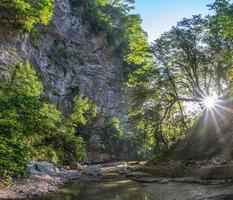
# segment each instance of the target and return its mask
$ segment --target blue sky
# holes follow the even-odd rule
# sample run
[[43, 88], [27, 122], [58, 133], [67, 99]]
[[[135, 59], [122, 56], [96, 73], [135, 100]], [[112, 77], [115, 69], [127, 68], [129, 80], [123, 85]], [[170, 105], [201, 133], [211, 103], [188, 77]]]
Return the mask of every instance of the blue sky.
[[174, 25], [184, 17], [188, 18], [196, 14], [201, 14], [205, 15], [210, 13], [209, 9], [206, 5], [214, 2], [214, 0], [136, 0], [135, 7], [135, 12], [140, 14], [143, 20], [143, 24], [142, 25], [144, 29], [148, 34], [148, 38], [150, 42], [154, 41], [156, 39], [165, 31], [167, 31]]

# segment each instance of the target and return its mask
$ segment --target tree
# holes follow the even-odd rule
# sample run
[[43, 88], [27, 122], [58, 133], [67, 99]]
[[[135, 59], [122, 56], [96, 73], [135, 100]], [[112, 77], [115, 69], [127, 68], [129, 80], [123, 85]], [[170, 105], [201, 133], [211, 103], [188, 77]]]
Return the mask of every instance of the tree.
[[[209, 16], [202, 18], [199, 14], [190, 19], [184, 19], [181, 21], [169, 31], [165, 33], [153, 43], [150, 50], [154, 58], [154, 64], [135, 71], [130, 78], [129, 85], [135, 87], [135, 107], [131, 114], [131, 118], [135, 123], [139, 129], [143, 130], [154, 137], [158, 147], [160, 142], [166, 146], [180, 138], [193, 123], [200, 112], [204, 111], [203, 102], [205, 97], [217, 95], [220, 96], [226, 93], [232, 81], [227, 76], [231, 67], [232, 59], [232, 39], [221, 34], [222, 27], [214, 17]], [[187, 109], [190, 105], [193, 109], [191, 110]]]
[[31, 31], [35, 25], [40, 24], [38, 23], [42, 24], [47, 25], [52, 17], [53, 13], [54, 4], [52, 0], [39, 0], [35, 1], [27, 0], [10, 0], [12, 1], [4, 0], [0, 0], [0, 9], [1, 11], [0, 16], [1, 20], [0, 23], [6, 25], [10, 25], [18, 29], [18, 28], [23, 29], [26, 31]]
[[[41, 115], [46, 116], [46, 112], [40, 113], [44, 105], [39, 100], [39, 95], [41, 94], [42, 90], [40, 82], [38, 82], [34, 71], [30, 65], [28, 61], [25, 65], [19, 63], [12, 66], [12, 68], [9, 79], [5, 82], [1, 82], [0, 93], [0, 142], [1, 146], [0, 157], [0, 177], [7, 179], [14, 177], [18, 178], [26, 174], [26, 170], [25, 163], [28, 161], [30, 152], [30, 147], [28, 144], [28, 138], [33, 135], [41, 132], [35, 129], [37, 126], [44, 130], [48, 128], [40, 118]], [[49, 119], [46, 117], [43, 119], [45, 120]]]
[[[230, 4], [230, 1], [226, 0], [216, 0], [213, 4], [209, 5], [210, 8], [216, 12], [215, 15], [210, 18], [210, 26], [212, 37], [210, 45], [211, 45], [217, 54], [218, 55], [214, 57], [218, 59], [219, 60], [215, 62], [218, 66], [218, 74], [222, 76], [224, 76], [227, 81], [227, 85], [231, 85], [232, 88], [232, 67], [231, 69], [233, 59], [232, 56], [232, 50], [233, 28], [233, 17], [232, 12], [233, 8], [233, 4]], [[222, 78], [219, 75], [218, 81], [218, 85], [222, 84], [220, 79]], [[222, 67], [223, 62], [224, 64], [224, 70]]]
[[72, 113], [66, 118], [64, 118], [59, 128], [58, 133], [50, 137], [46, 138], [47, 141], [51, 141], [51, 143], [56, 149], [60, 149], [62, 151], [62, 155], [58, 155], [59, 161], [68, 164], [72, 164], [78, 161], [80, 161], [84, 158], [86, 154], [85, 143], [83, 139], [80, 135], [79, 130], [80, 127], [87, 128], [88, 123], [93, 120], [96, 116], [97, 112], [97, 108], [95, 104], [91, 100], [87, 98], [82, 95], [78, 95], [73, 100], [73, 106]]
[[61, 114], [54, 105], [44, 101], [41, 97], [42, 91], [42, 83], [38, 81], [35, 69], [30, 64], [28, 60], [24, 63], [17, 63], [11, 66], [11, 68], [8, 79], [4, 82], [0, 82], [0, 169], [0, 177], [6, 180], [13, 178], [19, 178], [26, 175], [26, 168], [25, 164], [30, 161], [44, 160], [63, 163], [75, 162], [83, 159], [85, 155], [85, 145], [83, 140], [76, 132], [78, 125], [84, 125], [96, 115], [97, 109], [96, 107], [89, 99], [85, 98], [81, 95], [74, 98], [74, 108], [72, 114], [66, 118], [62, 117]]
[[231, 5], [229, 0], [216, 0], [214, 3], [209, 5], [210, 9], [214, 10], [216, 12], [214, 16], [213, 15], [213, 20], [218, 23], [219, 27], [220, 25], [220, 30], [219, 34], [226, 37], [233, 37], [233, 15], [232, 13], [233, 9], [233, 5], [232, 3]]
[[149, 54], [148, 53], [149, 47], [147, 41], [146, 33], [144, 31], [141, 26], [142, 21], [139, 15], [129, 15], [126, 23], [124, 27], [125, 33], [125, 37], [127, 38], [128, 44], [128, 51], [124, 58], [127, 63], [137, 65], [139, 66], [146, 63], [149, 58], [151, 58]]

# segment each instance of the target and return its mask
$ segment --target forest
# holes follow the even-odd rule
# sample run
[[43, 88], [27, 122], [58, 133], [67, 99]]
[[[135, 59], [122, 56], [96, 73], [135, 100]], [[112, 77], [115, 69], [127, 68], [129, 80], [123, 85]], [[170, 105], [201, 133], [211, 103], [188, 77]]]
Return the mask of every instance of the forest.
[[[233, 71], [233, 4], [228, 0], [216, 0], [207, 6], [211, 14], [204, 16], [198, 13], [190, 18], [184, 18], [152, 42], [148, 42], [147, 34], [142, 27], [142, 20], [139, 14], [134, 14], [134, 0], [70, 0], [64, 2], [70, 6], [71, 25], [77, 21], [85, 30], [84, 34], [96, 37], [96, 44], [103, 38], [103, 44], [94, 53], [101, 60], [101, 53], [111, 52], [110, 56], [117, 59], [120, 74], [116, 75], [119, 80], [110, 87], [126, 90], [122, 97], [127, 99], [127, 107], [119, 108], [121, 113], [124, 109], [126, 121], [117, 114], [103, 116], [103, 109], [99, 107], [98, 100], [79, 89], [72, 89], [67, 110], [63, 109], [53, 101], [46, 91], [50, 90], [46, 81], [50, 75], [42, 73], [44, 68], [37, 65], [36, 59], [25, 56], [17, 58], [12, 50], [5, 55], [12, 54], [13, 59], [2, 62], [0, 54], [0, 67], [7, 67], [7, 73], [0, 77], [0, 177], [3, 185], [10, 185], [17, 180], [26, 178], [29, 174], [27, 164], [34, 162], [48, 162], [58, 165], [63, 165], [73, 166], [78, 163], [85, 164], [90, 153], [95, 152], [108, 154], [108, 162], [123, 159], [118, 157], [121, 151], [128, 153], [127, 160], [146, 160], [151, 165], [159, 160], [169, 160], [170, 156], [175, 157], [179, 154], [176, 150], [183, 141], [194, 144], [189, 152], [195, 152], [199, 147], [199, 142], [194, 135], [199, 133], [202, 119], [206, 117], [210, 127], [212, 122], [217, 130], [228, 131], [232, 129], [231, 123], [222, 123], [221, 115], [232, 121]], [[73, 42], [67, 42], [70, 36], [67, 32], [67, 38], [61, 40], [61, 36], [52, 33], [49, 28], [55, 18], [59, 15], [55, 12], [58, 8], [56, 0], [0, 0], [0, 5], [1, 43], [0, 52], [4, 52], [4, 42], [17, 33], [27, 37], [28, 51], [32, 48], [39, 52], [44, 53], [40, 48], [46, 43], [45, 37], [50, 34], [56, 37], [46, 70], [56, 72], [62, 69], [65, 77], [71, 70], [75, 71], [79, 66], [84, 65], [86, 57], [78, 54], [84, 47], [78, 47], [78, 52], [73, 52], [66, 46]], [[203, 155], [218, 155], [220, 150], [209, 153], [207, 148]], [[216, 145], [204, 137], [210, 147]], [[97, 123], [100, 117], [104, 117], [104, 123]], [[231, 145], [233, 136], [226, 138]], [[230, 161], [233, 157], [233, 151], [230, 151]], [[54, 69], [53, 66], [63, 66], [59, 69]], [[70, 70], [70, 60], [74, 61]], [[187, 157], [192, 155], [186, 150]], [[17, 40], [23, 40], [20, 35]], [[13, 49], [18, 48], [13, 44]], [[100, 94], [97, 98], [103, 98]], [[98, 163], [97, 159], [92, 163]], [[112, 80], [108, 80], [110, 85]]]

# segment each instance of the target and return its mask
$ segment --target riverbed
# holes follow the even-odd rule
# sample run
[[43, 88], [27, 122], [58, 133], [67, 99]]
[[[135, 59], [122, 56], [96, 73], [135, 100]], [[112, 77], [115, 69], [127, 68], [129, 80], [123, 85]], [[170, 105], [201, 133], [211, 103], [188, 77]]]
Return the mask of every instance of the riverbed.
[[91, 181], [77, 181], [69, 184], [61, 189], [58, 193], [51, 194], [43, 197], [37, 198], [37, 200], [233, 200], [233, 184], [209, 185], [205, 185], [185, 183], [176, 183], [172, 182], [164, 184], [156, 183], [139, 183], [130, 179], [124, 178], [118, 178], [116, 179], [110, 179], [99, 181], [89, 182]]

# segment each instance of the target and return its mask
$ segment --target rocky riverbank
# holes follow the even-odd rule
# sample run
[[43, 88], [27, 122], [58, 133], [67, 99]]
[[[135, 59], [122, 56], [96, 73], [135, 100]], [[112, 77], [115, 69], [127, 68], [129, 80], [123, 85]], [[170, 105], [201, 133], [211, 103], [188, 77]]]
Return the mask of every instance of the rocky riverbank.
[[43, 195], [49, 192], [54, 192], [58, 190], [58, 188], [65, 184], [81, 177], [82, 173], [79, 171], [75, 170], [71, 170], [61, 167], [57, 167], [50, 163], [44, 162], [40, 162], [36, 163], [32, 163], [28, 165], [29, 171], [30, 169], [30, 174], [28, 178], [25, 180], [16, 181], [14, 184], [8, 187], [4, 187], [0, 188], [0, 199], [19, 199], [29, 197], [34, 197]]
[[[211, 199], [225, 199], [226, 194], [232, 198], [233, 180], [229, 174], [232, 171], [225, 171], [226, 167], [230, 169], [233, 168], [229, 163], [218, 159], [208, 160], [210, 161], [184, 163], [180, 161], [159, 162], [153, 165], [146, 166], [144, 162], [120, 162], [106, 163], [99, 165], [77, 166], [77, 170], [71, 170], [70, 167], [58, 166], [45, 162], [40, 162], [28, 164], [30, 175], [26, 180], [16, 182], [9, 187], [0, 189], [0, 199], [23, 199], [34, 198], [39, 196], [43, 196], [48, 193], [60, 191], [59, 188], [64, 185], [75, 180], [80, 180], [85, 182], [85, 183], [90, 181], [97, 184], [107, 183], [112, 181], [117, 183], [121, 180], [133, 181], [137, 186], [138, 188], [142, 188], [142, 192], [145, 196], [149, 196], [151, 200], [153, 196], [164, 196], [167, 188], [171, 192], [170, 196], [166, 196], [166, 199], [179, 196], [182, 199], [176, 191], [177, 188], [181, 194], [190, 195], [190, 199], [199, 199], [199, 197], [207, 197]], [[197, 195], [195, 191], [200, 191]], [[195, 194], [198, 198], [194, 198]]]
[[127, 173], [131, 173], [127, 170], [129, 165], [134, 164], [132, 165], [138, 164], [138, 162], [134, 163], [119, 162], [109, 163], [101, 165], [97, 165], [79, 166], [79, 169], [71, 170], [70, 167], [56, 166], [50, 163], [46, 162], [37, 162], [35, 163], [31, 163], [27, 165], [30, 172], [28, 178], [24, 180], [17, 181], [13, 184], [11, 186], [5, 187], [2, 186], [0, 189], [0, 199], [18, 199], [31, 198], [41, 196], [51, 192], [56, 192], [62, 186], [70, 182], [75, 180], [96, 181], [100, 181], [105, 178], [115, 178]]

